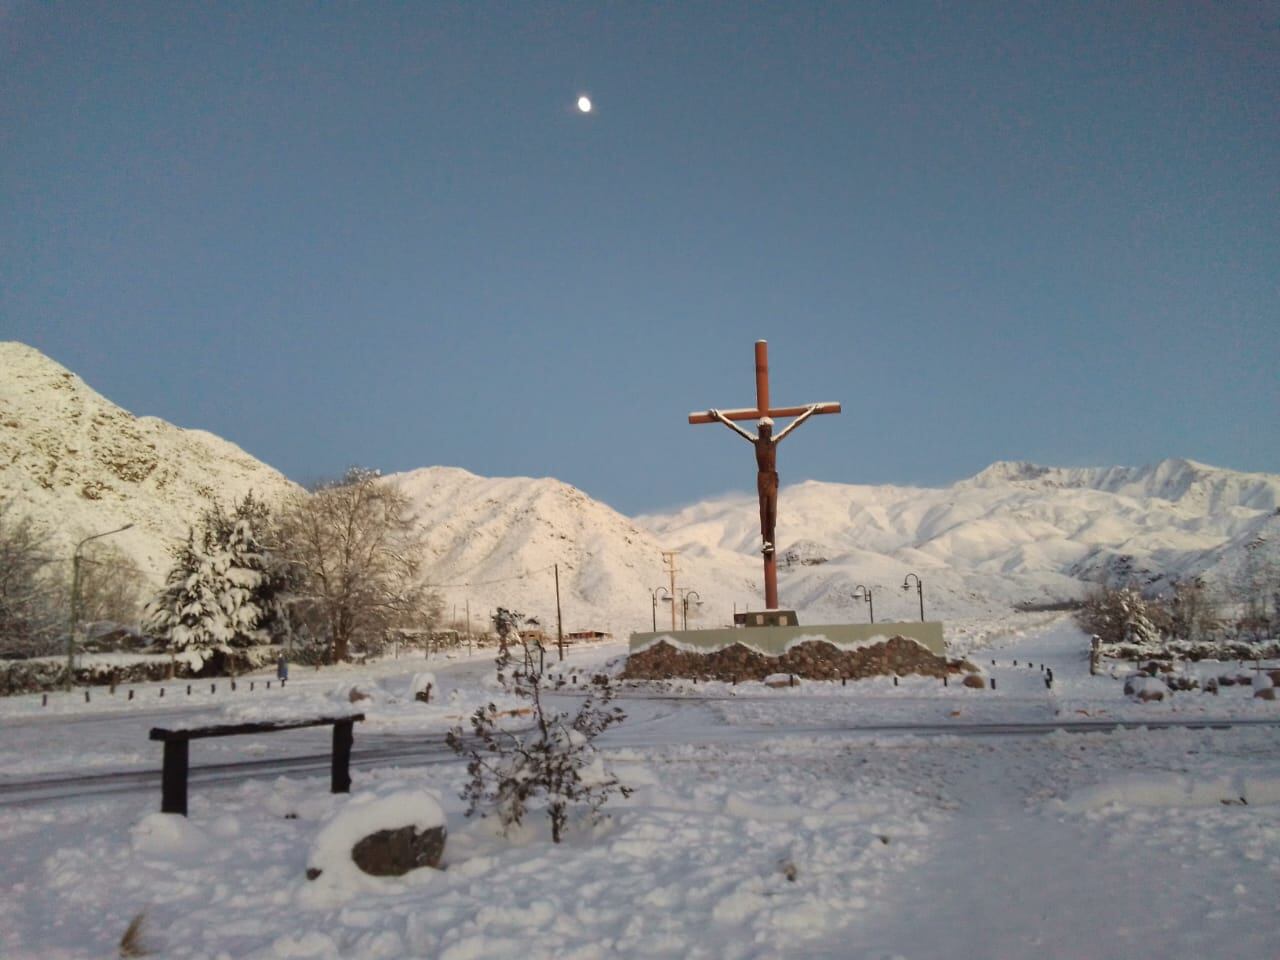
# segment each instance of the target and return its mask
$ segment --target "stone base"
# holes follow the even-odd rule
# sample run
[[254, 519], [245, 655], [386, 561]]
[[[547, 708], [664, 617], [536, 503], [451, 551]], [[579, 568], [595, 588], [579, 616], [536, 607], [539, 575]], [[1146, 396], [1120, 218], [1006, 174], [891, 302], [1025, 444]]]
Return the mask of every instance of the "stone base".
[[826, 680], [857, 679], [875, 676], [915, 674], [940, 678], [950, 673], [971, 672], [977, 669], [962, 661], [950, 661], [933, 653], [916, 641], [895, 635], [886, 641], [851, 650], [842, 650], [828, 642], [817, 640], [797, 644], [778, 656], [766, 655], [738, 643], [705, 653], [683, 651], [661, 640], [643, 650], [630, 654], [622, 675], [623, 679], [657, 679], [684, 678], [711, 679], [729, 682], [754, 680], [761, 681], [772, 674], [784, 673], [807, 679]]

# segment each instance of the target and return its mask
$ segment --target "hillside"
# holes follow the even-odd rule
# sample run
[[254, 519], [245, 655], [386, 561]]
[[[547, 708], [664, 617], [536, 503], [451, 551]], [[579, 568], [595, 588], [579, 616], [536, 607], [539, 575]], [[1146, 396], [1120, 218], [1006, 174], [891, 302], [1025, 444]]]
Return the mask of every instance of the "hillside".
[[251, 490], [271, 501], [295, 487], [287, 478], [230, 443], [205, 431], [181, 429], [155, 417], [136, 417], [91, 389], [82, 379], [33, 348], [13, 341], [0, 344], [0, 495], [17, 513], [32, 517], [50, 533], [50, 550], [69, 556], [78, 538], [130, 523], [135, 527], [112, 538], [113, 543], [134, 558], [146, 575], [159, 579], [169, 565], [168, 544], [181, 537], [202, 509], [215, 499], [227, 504]]
[[[668, 582], [661, 559], [662, 543], [631, 520], [566, 483], [550, 478], [483, 478], [458, 468], [432, 467], [386, 477], [409, 495], [426, 534], [429, 573], [445, 597], [448, 616], [461, 616], [469, 600], [474, 621], [499, 604], [538, 618], [552, 636], [555, 630], [555, 564], [559, 564], [561, 611], [565, 631], [598, 630], [622, 634], [649, 626], [653, 611], [651, 590]], [[748, 558], [737, 557], [718, 569], [699, 561], [679, 581], [699, 588], [703, 597], [714, 596], [745, 603], [751, 594], [754, 570]], [[659, 609], [659, 623], [670, 623], [670, 607]], [[695, 604], [690, 623], [700, 622]]]

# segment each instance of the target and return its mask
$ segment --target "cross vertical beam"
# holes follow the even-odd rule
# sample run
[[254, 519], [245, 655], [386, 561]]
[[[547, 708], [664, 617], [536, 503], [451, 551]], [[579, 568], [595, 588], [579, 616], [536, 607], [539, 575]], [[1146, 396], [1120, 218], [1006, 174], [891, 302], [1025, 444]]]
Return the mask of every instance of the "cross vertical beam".
[[[688, 421], [692, 424], [720, 422], [754, 445], [758, 469], [757, 482], [760, 512], [766, 608], [778, 609], [775, 531], [778, 484], [776, 465], [776, 446], [789, 434], [812, 415], [840, 413], [840, 403], [821, 403], [804, 406], [775, 408], [770, 404], [767, 340], [758, 340], [755, 344], [755, 369], [756, 407], [727, 410], [714, 409], [689, 414]], [[775, 435], [773, 431], [774, 417], [795, 417], [793, 421]], [[734, 421], [756, 420], [758, 433], [753, 436]]]

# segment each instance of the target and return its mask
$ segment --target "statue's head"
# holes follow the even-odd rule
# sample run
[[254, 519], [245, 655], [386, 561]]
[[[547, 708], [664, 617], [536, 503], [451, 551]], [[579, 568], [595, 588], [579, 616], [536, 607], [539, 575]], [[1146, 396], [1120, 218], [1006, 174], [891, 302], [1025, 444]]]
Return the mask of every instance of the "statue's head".
[[763, 417], [758, 420], [758, 437], [763, 440], [768, 440], [772, 438], [773, 420], [768, 417]]

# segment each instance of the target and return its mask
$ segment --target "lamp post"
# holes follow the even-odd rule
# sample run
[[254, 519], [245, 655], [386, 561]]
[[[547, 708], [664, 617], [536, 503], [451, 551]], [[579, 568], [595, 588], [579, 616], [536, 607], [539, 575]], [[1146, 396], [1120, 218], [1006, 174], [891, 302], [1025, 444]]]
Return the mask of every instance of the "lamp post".
[[656, 608], [657, 598], [659, 593], [665, 594], [664, 598], [664, 602], [671, 602], [671, 595], [669, 591], [666, 587], [660, 586], [651, 590], [650, 589], [653, 619], [653, 632], [656, 632]]
[[682, 604], [683, 610], [682, 614], [683, 620], [683, 630], [687, 630], [687, 614], [690, 601], [690, 597], [695, 597], [698, 604], [701, 599], [696, 590], [685, 590], [682, 599]]
[[854, 600], [865, 599], [869, 609], [869, 613], [870, 623], [874, 624], [874, 612], [871, 589], [864, 585], [860, 584], [855, 586], [852, 596]]
[[914, 577], [916, 582], [917, 591], [919, 598], [920, 619], [923, 623], [925, 619], [924, 613], [923, 598], [923, 585], [922, 581], [918, 575], [914, 573], [908, 573], [901, 588], [905, 591], [909, 590], [909, 580]]
[[74, 663], [75, 639], [79, 616], [80, 568], [83, 548], [88, 542], [118, 533], [131, 528], [134, 524], [130, 523], [119, 528], [86, 537], [77, 544], [73, 554], [72, 580], [70, 602], [70, 626], [67, 643], [67, 663], [64, 690], [71, 691]]

